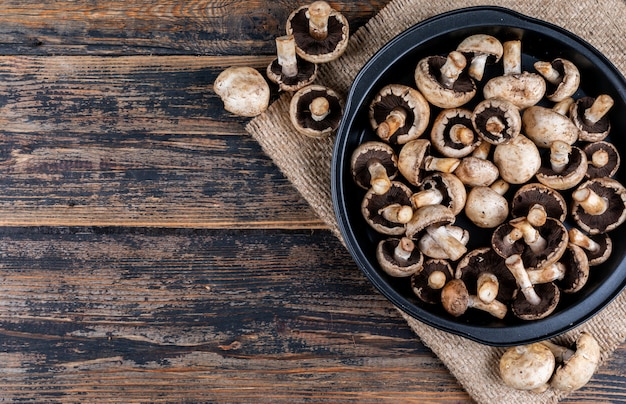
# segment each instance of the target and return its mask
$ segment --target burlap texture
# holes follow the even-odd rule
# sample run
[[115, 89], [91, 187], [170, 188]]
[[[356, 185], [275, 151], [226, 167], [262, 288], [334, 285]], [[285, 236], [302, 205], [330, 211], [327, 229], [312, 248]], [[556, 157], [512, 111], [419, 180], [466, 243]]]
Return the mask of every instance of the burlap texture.
[[[481, 5], [495, 5], [509, 8], [518, 12], [556, 24], [584, 38], [608, 57], [622, 72], [626, 73], [626, 2], [619, 0], [595, 0], [565, 1], [529, 0], [522, 2], [516, 0], [486, 2], [482, 1], [422, 0], [393, 0], [364, 26], [352, 34], [347, 52], [336, 61], [321, 66], [317, 82], [329, 86], [345, 96], [356, 74], [374, 53], [395, 36], [418, 22], [435, 15], [458, 8]], [[290, 94], [284, 93], [265, 113], [249, 122], [247, 129], [333, 232], [341, 239], [332, 205], [330, 187], [331, 161], [334, 137], [318, 140], [300, 135], [293, 130], [288, 118]], [[566, 395], [550, 389], [542, 394], [521, 392], [504, 386], [498, 376], [497, 362], [504, 349], [486, 346], [430, 327], [401, 312], [410, 327], [420, 338], [442, 361], [477, 403], [556, 403]], [[555, 339], [559, 343], [571, 344], [582, 330], [586, 330], [598, 337], [602, 350], [602, 360], [606, 361], [614, 351], [626, 338], [626, 292], [622, 294], [599, 314], [581, 326]]]

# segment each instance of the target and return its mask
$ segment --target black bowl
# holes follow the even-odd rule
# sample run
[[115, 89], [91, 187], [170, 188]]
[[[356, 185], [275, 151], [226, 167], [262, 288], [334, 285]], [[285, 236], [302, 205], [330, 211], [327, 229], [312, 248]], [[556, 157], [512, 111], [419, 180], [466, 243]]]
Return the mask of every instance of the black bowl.
[[[490, 34], [502, 41], [520, 39], [522, 43], [523, 70], [534, 71], [532, 64], [538, 60], [551, 60], [557, 57], [563, 57], [575, 63], [581, 72], [581, 85], [574, 99], [587, 95], [595, 97], [603, 93], [611, 95], [616, 102], [610, 112], [613, 133], [618, 135], [607, 139], [616, 145], [618, 150], [626, 151], [626, 138], [620, 135], [626, 132], [626, 80], [607, 58], [585, 41], [560, 27], [503, 8], [486, 6], [461, 9], [436, 16], [419, 23], [396, 37], [385, 46], [364, 66], [355, 79], [348, 96], [344, 118], [338, 130], [333, 157], [331, 182], [334, 207], [339, 226], [348, 248], [356, 263], [378, 290], [400, 309], [422, 322], [442, 330], [493, 346], [511, 346], [550, 338], [579, 325], [597, 313], [621, 292], [626, 284], [626, 237], [617, 237], [625, 231], [621, 227], [611, 233], [615, 248], [607, 263], [592, 268], [591, 275], [583, 290], [571, 295], [564, 295], [554, 313], [544, 319], [532, 321], [519, 320], [509, 313], [502, 321], [471, 308], [461, 317], [452, 317], [438, 305], [431, 306], [422, 302], [413, 295], [408, 278], [392, 278], [380, 269], [375, 256], [376, 244], [383, 237], [367, 225], [360, 212], [360, 205], [365, 192], [355, 184], [350, 173], [350, 157], [354, 149], [365, 140], [379, 140], [369, 125], [368, 108], [374, 96], [385, 84], [398, 83], [415, 87], [413, 76], [417, 61], [426, 56], [437, 54], [445, 55], [468, 35], [480, 33]], [[456, 221], [470, 230], [469, 250], [486, 245], [482, 243], [490, 237], [461, 217]], [[626, 179], [621, 169], [615, 179], [624, 184]], [[501, 74], [501, 67], [492, 67], [492, 75]], [[432, 108], [431, 119], [439, 112]]]

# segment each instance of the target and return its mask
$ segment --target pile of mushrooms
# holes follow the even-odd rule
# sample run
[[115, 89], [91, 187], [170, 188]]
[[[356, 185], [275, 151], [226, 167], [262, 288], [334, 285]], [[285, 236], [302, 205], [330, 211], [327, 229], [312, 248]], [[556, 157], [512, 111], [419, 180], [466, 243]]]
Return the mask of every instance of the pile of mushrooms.
[[[265, 72], [268, 80], [276, 85], [279, 91], [287, 92], [292, 94], [289, 111], [290, 122], [297, 132], [313, 138], [322, 138], [334, 133], [340, 124], [343, 113], [343, 101], [333, 89], [313, 83], [317, 77], [319, 64], [329, 62], [340, 57], [346, 49], [349, 37], [349, 25], [347, 19], [325, 1], [315, 1], [309, 5], [299, 7], [290, 14], [286, 23], [286, 34], [275, 38], [277, 58], [268, 65]], [[231, 67], [220, 73], [214, 84], [214, 90], [222, 100], [227, 111], [240, 116], [253, 117], [262, 113], [268, 108], [271, 94], [270, 84], [256, 69], [249, 67]]]
[[[614, 102], [608, 93], [574, 99], [581, 80], [579, 71], [573, 62], [561, 58], [535, 62], [533, 71], [521, 71], [522, 40], [500, 41], [491, 35], [478, 34], [467, 37], [448, 53], [429, 56], [415, 62], [414, 85], [387, 83], [374, 94], [368, 107], [372, 138], [355, 149], [351, 159], [354, 181], [366, 191], [360, 208], [365, 219], [381, 236], [376, 257], [382, 271], [393, 277], [407, 278], [416, 297], [427, 305], [439, 305], [454, 318], [481, 310], [494, 317], [528, 321], [547, 317], [556, 310], [563, 294], [573, 295], [583, 289], [595, 266], [605, 261], [611, 253], [610, 233], [626, 220], [626, 188], [614, 178], [621, 158], [607, 138], [611, 127], [608, 114]], [[483, 242], [472, 239], [473, 232], [492, 234]]]

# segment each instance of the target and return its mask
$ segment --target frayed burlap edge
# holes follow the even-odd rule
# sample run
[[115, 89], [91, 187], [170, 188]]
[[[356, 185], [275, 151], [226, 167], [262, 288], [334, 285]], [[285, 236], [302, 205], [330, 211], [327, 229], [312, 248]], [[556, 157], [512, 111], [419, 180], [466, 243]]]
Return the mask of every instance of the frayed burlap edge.
[[[343, 241], [334, 215], [330, 189], [331, 160], [334, 138], [312, 139], [294, 132], [288, 118], [290, 94], [285, 93], [263, 114], [251, 121], [246, 128], [336, 236]], [[437, 330], [420, 322], [401, 312], [410, 327], [420, 338], [442, 361], [477, 403], [556, 403], [566, 395], [550, 389], [542, 394], [527, 393], [511, 389], [501, 383], [497, 369], [498, 359], [504, 349], [486, 346], [461, 337]], [[622, 72], [626, 72], [626, 36], [624, 30], [626, 26], [626, 2], [617, 0], [603, 1], [551, 2], [534, 0], [526, 2], [508, 1], [485, 2], [477, 1], [465, 1], [462, 6], [495, 5], [509, 8], [529, 16], [542, 19], [569, 30], [585, 39], [606, 55]], [[375, 52], [394, 37], [411, 26], [427, 18], [460, 7], [456, 1], [431, 0], [422, 2], [418, 0], [393, 0], [364, 26], [352, 34], [347, 52], [338, 60], [321, 66], [317, 82], [329, 86], [345, 96], [356, 74]], [[581, 326], [556, 338], [557, 343], [572, 344], [580, 332], [587, 331], [598, 337], [602, 351], [602, 361], [607, 360], [618, 346], [626, 339], [626, 293], [622, 293], [619, 297], [596, 316]]]

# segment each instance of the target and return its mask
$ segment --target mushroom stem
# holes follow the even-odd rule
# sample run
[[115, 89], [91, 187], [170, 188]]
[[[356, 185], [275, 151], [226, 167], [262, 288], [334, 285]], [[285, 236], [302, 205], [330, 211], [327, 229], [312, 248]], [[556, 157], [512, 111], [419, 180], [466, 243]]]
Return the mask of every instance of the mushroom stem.
[[369, 163], [367, 167], [368, 171], [370, 175], [370, 184], [375, 194], [380, 195], [385, 194], [391, 186], [391, 181], [388, 176], [387, 171], [384, 165], [380, 161], [376, 160]]
[[547, 213], [544, 206], [535, 202], [529, 209], [528, 213], [526, 217], [527, 220], [532, 226], [539, 227], [543, 226], [546, 222], [547, 218]]
[[606, 94], [602, 94], [597, 97], [589, 108], [584, 111], [584, 116], [585, 120], [594, 124], [598, 122], [601, 118], [605, 116], [614, 104], [614, 100], [610, 96]]
[[309, 19], [309, 32], [312, 37], [317, 40], [324, 40], [328, 34], [328, 20], [332, 10], [331, 6], [326, 1], [316, 1], [309, 5], [306, 15]]
[[377, 135], [383, 140], [387, 140], [400, 128], [405, 125], [406, 120], [407, 116], [407, 112], [401, 107], [397, 107], [390, 111], [385, 120], [379, 124], [376, 130]]
[[485, 53], [480, 54], [476, 54], [472, 59], [470, 63], [470, 67], [468, 69], [468, 74], [477, 80], [482, 80], [489, 55], [489, 54]]
[[493, 182], [489, 187], [494, 191], [500, 195], [502, 196], [509, 190], [510, 186], [510, 184], [506, 181], [500, 178]]
[[521, 258], [520, 254], [513, 254], [505, 260], [505, 264], [515, 278], [518, 286], [528, 302], [533, 305], [537, 305], [541, 302], [541, 298], [537, 294], [530, 280]]
[[492, 116], [487, 119], [487, 120], [485, 128], [488, 132], [496, 136], [500, 134], [506, 129], [506, 125], [505, 124], [500, 117], [496, 116]]
[[456, 158], [427, 156], [424, 159], [423, 168], [427, 171], [437, 171], [447, 173], [451, 173], [457, 168], [460, 163], [460, 159]]
[[521, 40], [513, 40], [511, 41], [507, 41], [503, 43], [503, 57], [502, 57], [504, 72], [503, 70], [504, 75], [522, 74], [521, 57]]
[[604, 149], [598, 149], [597, 151], [593, 152], [590, 161], [594, 168], [600, 168], [605, 166], [609, 163], [610, 157], [608, 152]]
[[445, 286], [447, 279], [446, 275], [443, 271], [439, 271], [437, 270], [432, 272], [429, 274], [428, 281], [428, 286], [431, 288], [436, 290], [441, 289]]
[[508, 309], [506, 305], [499, 301], [495, 300], [490, 303], [486, 303], [480, 300], [477, 296], [469, 294], [463, 281], [459, 279], [453, 279], [444, 286], [441, 293], [441, 299], [445, 310], [453, 316], [459, 316], [465, 313], [468, 308], [475, 308], [489, 313], [495, 317], [501, 319], [505, 317]]
[[402, 237], [398, 243], [394, 250], [394, 255], [395, 259], [402, 262], [406, 262], [411, 256], [414, 250], [415, 246], [414, 242], [410, 238], [406, 237]]
[[463, 144], [461, 145], [467, 146], [471, 145], [474, 140], [474, 132], [469, 128], [465, 125], [461, 124], [454, 124], [450, 129], [450, 138], [453, 142]]
[[467, 61], [464, 55], [460, 52], [456, 51], [451, 51], [448, 55], [445, 62], [440, 69], [441, 73], [440, 81], [443, 87], [451, 89], [466, 66]]
[[324, 97], [317, 97], [312, 100], [309, 106], [309, 111], [310, 109], [311, 116], [314, 121], [319, 122], [325, 119], [329, 115], [330, 111], [330, 104], [328, 100]]
[[483, 272], [478, 276], [477, 281], [477, 297], [483, 302], [488, 304], [492, 302], [496, 299], [499, 289], [499, 281], [497, 277], [493, 274], [488, 272]]
[[590, 252], [594, 253], [599, 252], [601, 248], [600, 244], [596, 242], [577, 228], [571, 228], [568, 233], [569, 237], [569, 242], [578, 246]]
[[590, 188], [580, 188], [572, 193], [572, 198], [577, 202], [578, 202], [585, 212], [590, 215], [601, 215], [607, 210], [608, 206], [608, 201], [604, 198], [600, 196]]
[[551, 167], [554, 172], [558, 174], [562, 173], [567, 167], [569, 163], [569, 156], [571, 152], [572, 148], [568, 143], [560, 140], [555, 140], [550, 146], [550, 159]]
[[566, 272], [566, 268], [564, 264], [559, 262], [557, 262], [544, 267], [539, 269], [527, 270], [528, 276], [530, 281], [533, 285], [538, 284], [551, 282], [563, 279]]
[[283, 76], [292, 77], [296, 76], [298, 72], [296, 52], [295, 40], [293, 35], [283, 35], [285, 36], [280, 36], [275, 39], [277, 50], [278, 63], [281, 67]]
[[534, 63], [535, 69], [550, 83], [554, 85], [558, 85], [562, 81], [562, 77], [558, 70], [554, 68], [551, 62], [543, 61], [538, 61]]
[[523, 233], [520, 229], [516, 228], [513, 228], [508, 234], [504, 236], [503, 241], [504, 243], [508, 245], [512, 245], [517, 241], [523, 238]]
[[575, 351], [566, 347], [558, 345], [548, 340], [541, 341], [541, 343], [551, 350], [557, 362], [562, 363], [568, 360], [574, 355]]
[[456, 261], [462, 257], [467, 251], [466, 246], [449, 232], [447, 226], [441, 226], [431, 225], [426, 228], [426, 231], [445, 252], [449, 256], [451, 261]]
[[404, 224], [408, 223], [411, 219], [413, 215], [413, 210], [410, 206], [404, 205], [398, 203], [394, 203], [381, 208], [378, 212], [383, 218], [391, 222], [396, 223]]
[[444, 196], [439, 190], [435, 188], [431, 188], [414, 193], [410, 198], [412, 204], [415, 209], [417, 209], [423, 206], [438, 204], [442, 202]]
[[567, 116], [570, 110], [571, 105], [576, 102], [575, 101], [573, 97], [568, 97], [556, 103], [552, 108], [553, 111], [558, 113], [564, 116]]
[[489, 157], [489, 155], [491, 148], [491, 143], [485, 141], [481, 141], [477, 147], [476, 147], [472, 153], [472, 156], [478, 158], [485, 160]]
[[545, 249], [547, 245], [546, 239], [542, 237], [538, 230], [529, 222], [527, 218], [519, 218], [511, 221], [510, 220], [510, 224], [516, 228], [522, 231], [524, 241], [535, 254], [541, 254]]

